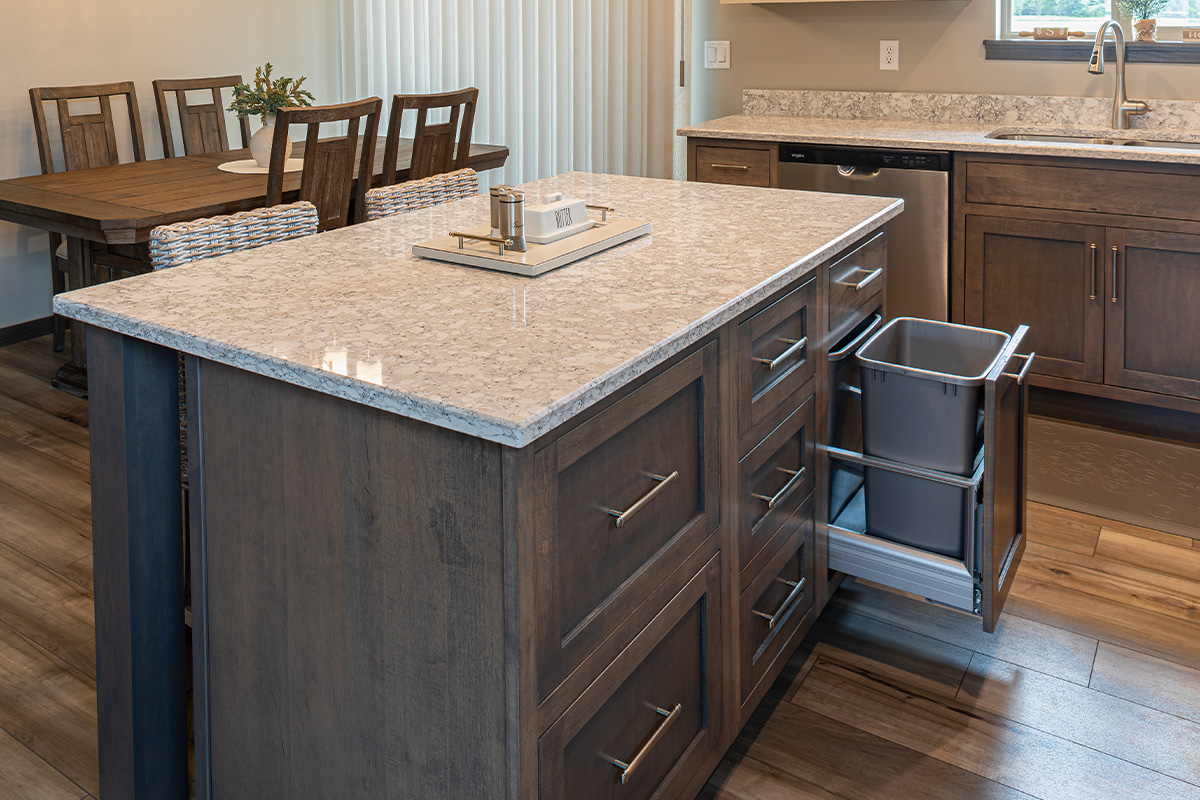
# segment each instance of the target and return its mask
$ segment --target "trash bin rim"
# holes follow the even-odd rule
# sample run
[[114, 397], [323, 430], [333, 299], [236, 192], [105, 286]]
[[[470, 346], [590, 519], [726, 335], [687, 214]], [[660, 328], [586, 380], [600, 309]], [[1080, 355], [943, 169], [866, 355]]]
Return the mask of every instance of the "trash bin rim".
[[[899, 317], [890, 321], [872, 335], [858, 350], [856, 357], [862, 367], [869, 369], [893, 373], [950, 384], [966, 386], [977, 386], [983, 383], [1003, 354], [1011, 338], [1010, 334], [1000, 331], [981, 327], [913, 317]], [[923, 369], [867, 358], [862, 355], [877, 339], [883, 337], [891, 328], [905, 322], [918, 322], [926, 325], [994, 334], [1002, 338], [996, 353], [985, 369], [977, 375], [965, 376]]]

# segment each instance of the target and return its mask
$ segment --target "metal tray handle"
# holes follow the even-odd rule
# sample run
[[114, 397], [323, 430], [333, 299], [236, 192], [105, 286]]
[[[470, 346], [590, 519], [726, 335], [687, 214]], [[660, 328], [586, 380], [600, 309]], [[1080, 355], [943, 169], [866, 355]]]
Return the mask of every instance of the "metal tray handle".
[[791, 587], [791, 591], [781, 604], [774, 614], [769, 614], [752, 608], [752, 613], [766, 620], [768, 624], [768, 628], [772, 630], [778, 621], [786, 618], [793, 605], [802, 594], [807, 580], [802, 577], [797, 583], [781, 578], [775, 579]]
[[623, 511], [612, 509], [605, 509], [607, 514], [615, 518], [615, 527], [621, 527], [653, 500], [680, 476], [677, 470], [665, 476], [656, 474], [648, 476], [656, 481], [656, 485]]
[[464, 241], [467, 240], [481, 241], [497, 245], [501, 256], [505, 255], [505, 248], [514, 246], [514, 240], [510, 238], [495, 237], [478, 235], [452, 231], [447, 235], [458, 238], [458, 250], [464, 249]]
[[627, 783], [637, 769], [654, 747], [660, 741], [672, 724], [676, 721], [682, 710], [681, 704], [677, 703], [672, 709], [668, 710], [657, 706], [653, 706], [655, 712], [663, 718], [642, 746], [627, 763], [618, 759], [609, 759], [614, 766], [621, 770], [620, 780], [623, 785]]

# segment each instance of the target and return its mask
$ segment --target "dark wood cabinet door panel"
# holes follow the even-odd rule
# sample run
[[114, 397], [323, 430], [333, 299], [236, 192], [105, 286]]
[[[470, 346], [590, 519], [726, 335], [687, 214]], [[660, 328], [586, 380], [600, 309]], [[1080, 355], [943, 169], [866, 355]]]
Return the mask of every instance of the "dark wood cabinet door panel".
[[612, 635], [640, 603], [718, 524], [717, 348], [714, 342], [538, 452], [535, 457], [537, 561], [534, 574], [537, 609], [537, 653], [539, 700], [545, 699], [603, 640]]
[[684, 587], [539, 740], [539, 797], [578, 800], [646, 800], [652, 797], [681, 797], [693, 795], [705, 780], [724, 734], [720, 690], [722, 685], [720, 563], [718, 554]]
[[829, 266], [829, 308], [828, 329], [832, 331], [836, 329], [859, 309], [879, 303], [883, 293], [886, 277], [883, 271], [887, 257], [887, 240], [885, 231], [881, 231], [854, 250]]
[[770, 187], [772, 151], [766, 148], [760, 149], [708, 146], [701, 145], [695, 148], [695, 181], [765, 187]]
[[767, 416], [814, 374], [814, 365], [810, 357], [817, 343], [815, 336], [810, 344], [810, 321], [815, 320], [815, 302], [817, 282], [814, 276], [801, 286], [740, 324], [737, 338], [739, 435], [743, 435]]
[[966, 217], [965, 239], [966, 324], [1010, 332], [1023, 323], [1031, 328], [1027, 346], [1038, 352], [1033, 371], [1043, 374], [1094, 382], [1103, 380], [1104, 316], [1104, 229], [1099, 227], [1030, 220], [970, 215]]
[[1150, 217], [1165, 219], [1200, 221], [1200, 194], [1196, 190], [1197, 176], [1097, 167], [1093, 165], [1068, 166], [1049, 164], [1026, 164], [991, 161], [969, 161], [966, 166], [965, 201], [970, 203]]
[[812, 491], [815, 476], [814, 417], [815, 400], [810, 393], [799, 403], [795, 395], [792, 400], [799, 405], [779, 426], [739, 462], [737, 504], [739, 569], [745, 581], [753, 579], [750, 569], [761, 550]]
[[786, 522], [782, 545], [776, 548], [759, 576], [743, 589], [739, 603], [740, 699], [744, 717], [758, 700], [756, 689], [765, 689], [764, 682], [774, 679], [770, 674], [782, 655], [785, 661], [790, 652], [787, 646], [800, 628], [815, 600], [814, 579], [812, 503], [807, 503]]
[[1106, 258], [1106, 346], [1105, 381], [1111, 385], [1200, 399], [1200, 236], [1115, 229], [1110, 229]]

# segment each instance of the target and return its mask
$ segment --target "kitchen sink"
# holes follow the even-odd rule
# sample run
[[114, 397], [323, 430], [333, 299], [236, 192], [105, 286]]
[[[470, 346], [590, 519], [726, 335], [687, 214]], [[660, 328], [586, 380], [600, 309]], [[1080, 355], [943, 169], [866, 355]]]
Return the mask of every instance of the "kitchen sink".
[[1194, 141], [1184, 141], [1150, 140], [1138, 138], [1112, 138], [1096, 137], [1085, 135], [1066, 135], [1022, 133], [990, 133], [986, 137], [1000, 140], [1071, 143], [1118, 146], [1150, 147], [1155, 148], [1176, 148], [1200, 150], [1200, 142]]

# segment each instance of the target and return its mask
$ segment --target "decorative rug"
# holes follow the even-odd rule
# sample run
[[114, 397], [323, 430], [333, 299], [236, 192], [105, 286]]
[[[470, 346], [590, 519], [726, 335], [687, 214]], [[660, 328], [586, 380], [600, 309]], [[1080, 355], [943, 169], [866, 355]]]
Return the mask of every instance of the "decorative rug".
[[1184, 536], [1200, 539], [1200, 448], [1033, 417], [1028, 420], [1028, 499]]

